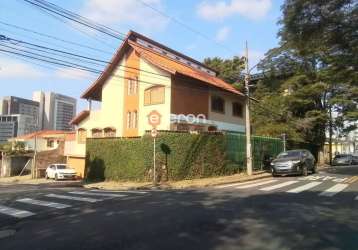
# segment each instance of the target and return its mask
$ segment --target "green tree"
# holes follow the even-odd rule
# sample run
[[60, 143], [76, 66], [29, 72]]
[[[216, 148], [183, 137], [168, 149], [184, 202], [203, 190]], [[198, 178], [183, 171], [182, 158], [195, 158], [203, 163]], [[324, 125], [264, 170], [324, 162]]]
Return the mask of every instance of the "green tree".
[[358, 63], [357, 10], [357, 2], [345, 0], [330, 0], [326, 1], [310, 0], [286, 0], [282, 7], [283, 16], [280, 22], [281, 28], [279, 32], [280, 42], [280, 47], [270, 50], [259, 66], [266, 74], [266, 78], [258, 84], [254, 96], [261, 100], [261, 106], [271, 109], [280, 115], [273, 116], [266, 110], [255, 108], [253, 118], [256, 131], [263, 134], [278, 135], [282, 133], [287, 133], [297, 140], [307, 142], [313, 145], [323, 146], [325, 139], [325, 132], [330, 123], [328, 114], [330, 110], [334, 111], [338, 116], [334, 124], [336, 128], [347, 132], [355, 127], [346, 122], [358, 120], [357, 107], [358, 102], [357, 95], [357, 67]]
[[244, 59], [236, 56], [235, 56], [231, 59], [223, 59], [218, 57], [208, 58], [204, 59], [204, 64], [216, 71], [218, 72], [218, 77], [231, 84], [234, 84], [239, 78], [241, 73], [244, 68]]

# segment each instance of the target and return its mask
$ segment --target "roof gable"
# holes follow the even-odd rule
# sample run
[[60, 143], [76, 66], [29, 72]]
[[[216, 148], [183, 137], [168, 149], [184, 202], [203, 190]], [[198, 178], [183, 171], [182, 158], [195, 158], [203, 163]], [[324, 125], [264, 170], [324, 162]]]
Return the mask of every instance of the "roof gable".
[[102, 87], [117, 68], [124, 55], [132, 48], [144, 58], [152, 64], [172, 74], [182, 74], [198, 80], [213, 86], [239, 95], [244, 95], [231, 85], [216, 76], [216, 72], [205, 65], [193, 59], [167, 47], [144, 36], [133, 31], [130, 31], [127, 36], [118, 49], [105, 69], [90, 87], [82, 94], [81, 98], [100, 101], [102, 98]]

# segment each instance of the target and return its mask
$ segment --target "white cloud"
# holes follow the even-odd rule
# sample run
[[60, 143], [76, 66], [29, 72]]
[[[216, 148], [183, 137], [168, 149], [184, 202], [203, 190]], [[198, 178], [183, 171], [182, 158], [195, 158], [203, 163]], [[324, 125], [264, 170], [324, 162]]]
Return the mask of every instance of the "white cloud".
[[226, 40], [229, 36], [231, 31], [231, 29], [232, 28], [225, 26], [221, 28], [217, 31], [215, 39], [218, 42], [222, 42]]
[[205, 1], [200, 3], [197, 10], [198, 15], [203, 18], [207, 20], [212, 20], [214, 21], [219, 19], [223, 19], [237, 14], [252, 20], [257, 20], [265, 17], [271, 8], [272, 4], [272, 0], [230, 0], [226, 1], [219, 1], [211, 2]]
[[30, 63], [26, 63], [16, 60], [5, 57], [0, 57], [0, 79], [33, 79], [39, 79], [47, 76], [47, 74], [42, 70], [35, 66]]
[[[82, 14], [90, 19], [102, 24], [107, 25], [118, 25], [125, 24], [131, 27], [145, 29], [154, 30], [152, 29], [159, 30], [164, 29], [167, 25], [169, 21], [168, 18], [164, 17], [152, 9], [146, 6], [139, 1], [135, 0], [90, 0], [86, 1], [82, 11]], [[162, 3], [161, 0], [142, 0], [144, 3], [149, 5], [156, 9], [163, 11]]]
[[66, 79], [71, 79], [75, 80], [84, 79], [95, 79], [93, 78], [97, 77], [89, 72], [84, 71], [74, 68], [61, 68], [57, 70], [56, 70], [54, 74], [55, 77]]

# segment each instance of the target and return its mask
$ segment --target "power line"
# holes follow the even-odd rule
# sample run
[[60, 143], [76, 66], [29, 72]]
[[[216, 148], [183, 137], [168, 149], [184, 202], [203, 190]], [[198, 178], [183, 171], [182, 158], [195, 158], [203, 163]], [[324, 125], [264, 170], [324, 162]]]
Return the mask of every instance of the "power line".
[[193, 33], [200, 36], [205, 39], [210, 41], [223, 48], [229, 52], [235, 54], [236, 52], [231, 49], [223, 44], [216, 41], [209, 36], [195, 29], [183, 22], [174, 17], [171, 16], [160, 10], [145, 2], [141, 0], [136, 0], [139, 2], [143, 5], [152, 10], [174, 22], [182, 26]]
[[[62, 19], [54, 14], [45, 10], [32, 5], [29, 6], [40, 11], [46, 15], [59, 21], [62, 23], [63, 23], [72, 29], [73, 29], [94, 40], [95, 40], [101, 44], [105, 45], [110, 48], [113, 49], [115, 48], [104, 40], [97, 36], [98, 35], [94, 33], [90, 34], [84, 30], [80, 29], [80, 27], [79, 26], [71, 25], [69, 22], [69, 20]], [[22, 0], [17, 0], [20, 1]]]
[[48, 1], [28, 0], [22, 0], [36, 7], [47, 11], [61, 17], [72, 21], [87, 27], [88, 28], [92, 29], [116, 39], [124, 40], [123, 35], [121, 32], [115, 31], [112, 29], [100, 24], [98, 24], [80, 15], [70, 11], [64, 9], [52, 3], [46, 2]]
[[[18, 56], [20, 56], [34, 60], [51, 64], [52, 65], [60, 66], [68, 68], [77, 69], [83, 71], [92, 73], [98, 75], [98, 74], [102, 74], [105, 72], [100, 70], [85, 66], [77, 64], [63, 60], [54, 59], [51, 57], [47, 57], [42, 55], [39, 57], [34, 53], [33, 53], [29, 55], [23, 53], [1, 49], [0, 48], [0, 52], [1, 52]], [[203, 92], [207, 93], [207, 90], [205, 90], [199, 87], [193, 86], [188, 87], [184, 86], [171, 86], [160, 84], [159, 84], [155, 82], [146, 81], [138, 79], [138, 83], [147, 84], [145, 85], [154, 86], [160, 86], [171, 89], [183, 89], [192, 91], [196, 92], [195, 91], [203, 93]], [[115, 78], [128, 80], [132, 80], [132, 78], [123, 76], [120, 76], [113, 73], [111, 73], [111, 77]], [[113, 83], [115, 84], [119, 84], [123, 85], [125, 83]], [[222, 88], [223, 89], [230, 91], [230, 89]]]
[[14, 28], [20, 30], [30, 33], [31, 33], [44, 37], [49, 38], [54, 40], [59, 41], [76, 46], [81, 47], [95, 51], [108, 54], [113, 54], [113, 53], [103, 50], [86, 45], [77, 43], [72, 41], [66, 40], [65, 39], [50, 35], [46, 34], [33, 30], [16, 25], [4, 22], [0, 20], [0, 24], [6, 25], [6, 26]]
[[[12, 41], [18, 43], [25, 44], [39, 48], [56, 52], [84, 59], [88, 60], [102, 63], [107, 64], [112, 64], [112, 62], [107, 61], [90, 57], [84, 56], [69, 52], [61, 50], [51, 48], [44, 46], [15, 39], [10, 38], [3, 36], [0, 35], [0, 42], [1, 40], [8, 41]], [[134, 70], [143, 72], [149, 74], [158, 76], [163, 77], [170, 78], [166, 75], [165, 75], [149, 71], [125, 65], [120, 65], [120, 67], [122, 67]], [[130, 72], [133, 73], [135, 72]]]

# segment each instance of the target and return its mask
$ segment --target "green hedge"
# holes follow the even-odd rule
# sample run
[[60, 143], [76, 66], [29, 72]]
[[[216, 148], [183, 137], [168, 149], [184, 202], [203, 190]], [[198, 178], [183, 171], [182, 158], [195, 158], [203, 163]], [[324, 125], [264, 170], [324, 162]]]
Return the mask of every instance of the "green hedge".
[[[166, 165], [169, 179], [174, 180], [188, 179], [231, 174], [238, 172], [239, 166], [230, 161], [226, 155], [226, 136], [219, 134], [196, 134], [161, 132], [157, 139], [156, 150], [157, 168], [161, 169], [161, 166]], [[87, 178], [93, 180], [97, 179], [116, 180], [131, 180], [142, 181], [149, 178], [149, 171], [152, 167], [153, 163], [153, 140], [149, 135], [139, 138], [92, 139], [87, 140], [87, 159], [86, 166]]]
[[[245, 135], [241, 134], [210, 134], [206, 133], [202, 134], [197, 134], [166, 132], [163, 131], [159, 133], [156, 145], [156, 156], [158, 172], [165, 173], [170, 180], [177, 180], [198, 178], [233, 174], [245, 169], [246, 162], [245, 143]], [[152, 168], [153, 164], [153, 140], [148, 134], [143, 137], [137, 138], [114, 138], [92, 139], [87, 139], [86, 173], [87, 179], [94, 180], [133, 180], [138, 181], [149, 180], [149, 172]], [[253, 161], [255, 169], [262, 169], [265, 155], [276, 156], [282, 149], [282, 141], [276, 138], [253, 136], [252, 139]], [[162, 170], [162, 166], [167, 166], [167, 170]]]

